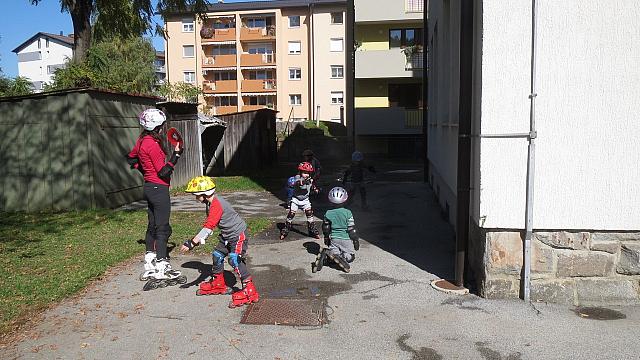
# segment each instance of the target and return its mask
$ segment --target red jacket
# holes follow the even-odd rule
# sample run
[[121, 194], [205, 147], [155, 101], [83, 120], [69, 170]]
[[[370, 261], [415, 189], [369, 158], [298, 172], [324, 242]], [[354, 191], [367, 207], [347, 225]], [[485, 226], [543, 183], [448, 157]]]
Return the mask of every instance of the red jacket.
[[134, 147], [129, 154], [129, 158], [138, 158], [139, 162], [136, 167], [141, 167], [144, 177], [144, 181], [169, 186], [170, 182], [159, 177], [158, 178], [158, 173], [163, 166], [168, 163], [173, 167], [174, 164], [172, 164], [166, 161], [167, 156], [160, 145], [158, 140], [151, 136], [149, 135], [139, 138]]

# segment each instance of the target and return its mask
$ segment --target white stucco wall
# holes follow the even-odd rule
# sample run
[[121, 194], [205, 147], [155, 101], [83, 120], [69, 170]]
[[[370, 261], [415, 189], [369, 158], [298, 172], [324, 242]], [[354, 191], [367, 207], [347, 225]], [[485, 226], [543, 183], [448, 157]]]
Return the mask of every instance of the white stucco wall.
[[[567, 0], [563, 1], [538, 1], [538, 53], [536, 118], [538, 134], [536, 156], [534, 229], [640, 230], [640, 217], [635, 209], [640, 202], [640, 141], [636, 138], [640, 130], [640, 103], [637, 99], [640, 89], [640, 8], [635, 0], [588, 1]], [[510, 1], [508, 7], [502, 0], [483, 0], [483, 23], [481, 129], [482, 133], [526, 132], [528, 128], [529, 109], [531, 18], [531, 0]], [[480, 194], [480, 216], [485, 218], [484, 227], [503, 228], [524, 228], [526, 160], [527, 141], [523, 140], [483, 139], [481, 145]]]
[[72, 47], [68, 45], [64, 45], [54, 39], [50, 39], [48, 48], [46, 45], [46, 37], [41, 35], [41, 46], [39, 50], [38, 45], [38, 38], [34, 39], [32, 43], [23, 48], [18, 54], [33, 52], [41, 52], [41, 60], [18, 62], [18, 75], [29, 78], [33, 82], [40, 81], [50, 83], [53, 75], [47, 73], [47, 66], [52, 65], [57, 65], [66, 63], [67, 59], [72, 58], [73, 52]]

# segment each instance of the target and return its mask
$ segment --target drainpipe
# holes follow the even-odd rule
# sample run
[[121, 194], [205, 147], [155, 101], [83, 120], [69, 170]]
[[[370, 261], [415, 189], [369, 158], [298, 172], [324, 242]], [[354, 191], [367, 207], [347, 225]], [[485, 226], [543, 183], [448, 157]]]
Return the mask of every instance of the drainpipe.
[[310, 2], [309, 7], [309, 27], [310, 27], [308, 44], [309, 44], [310, 59], [309, 74], [309, 89], [310, 87], [309, 95], [311, 99], [309, 103], [309, 114], [316, 122], [316, 126], [318, 126], [318, 121], [317, 114], [314, 115], [315, 103], [316, 99], [315, 94], [315, 41], [315, 36], [314, 15], [314, 4]]
[[424, 151], [423, 170], [424, 182], [428, 182], [429, 171], [428, 146], [428, 71], [427, 66], [428, 62], [429, 50], [428, 46], [429, 42], [428, 35], [429, 37], [428, 24], [428, 13], [429, 1], [425, 0], [426, 4], [423, 10], [423, 47], [424, 51], [423, 58], [423, 69], [422, 76], [423, 80], [422, 109], [423, 114], [422, 118], [423, 124], [422, 124]]
[[[354, 47], [355, 25], [355, 11], [354, 0], [347, 0], [347, 4], [345, 13], [346, 17], [345, 28], [345, 80], [346, 84], [345, 95], [346, 99], [345, 104], [346, 108], [346, 112], [350, 121], [352, 147], [350, 151], [354, 151], [356, 146], [356, 135], [355, 100], [355, 54]], [[345, 125], [347, 122], [347, 115], [345, 118]]]
[[532, 0], [532, 15], [531, 60], [531, 83], [529, 99], [530, 99], [530, 126], [528, 139], [529, 143], [528, 147], [526, 204], [525, 219], [524, 264], [524, 288], [523, 297], [526, 302], [530, 302], [530, 282], [531, 260], [531, 246], [532, 232], [533, 212], [534, 190], [535, 158], [535, 141], [537, 134], [535, 123], [535, 111], [536, 85], [535, 79], [536, 69], [536, 57], [537, 13], [536, 0]]

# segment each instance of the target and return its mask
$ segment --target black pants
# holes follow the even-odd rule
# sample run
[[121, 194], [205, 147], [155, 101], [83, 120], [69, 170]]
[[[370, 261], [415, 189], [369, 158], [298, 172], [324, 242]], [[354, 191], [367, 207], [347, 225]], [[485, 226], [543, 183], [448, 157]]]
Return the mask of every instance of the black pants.
[[148, 225], [145, 238], [146, 251], [155, 251], [158, 259], [163, 259], [167, 258], [167, 242], [172, 232], [169, 222], [171, 209], [169, 191], [169, 186], [145, 182], [143, 189], [144, 198], [148, 203]]

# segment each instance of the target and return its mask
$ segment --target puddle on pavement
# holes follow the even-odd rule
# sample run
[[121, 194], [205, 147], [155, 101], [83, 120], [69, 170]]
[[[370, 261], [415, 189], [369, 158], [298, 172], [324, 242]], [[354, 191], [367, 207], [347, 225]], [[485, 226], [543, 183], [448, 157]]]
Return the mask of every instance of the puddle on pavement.
[[578, 307], [573, 310], [576, 315], [582, 318], [596, 320], [616, 320], [625, 319], [626, 315], [621, 312], [614, 310], [602, 307]]
[[[251, 267], [252, 274], [254, 281], [262, 296], [274, 298], [328, 298], [342, 292], [350, 290], [352, 287], [349, 283], [314, 280], [311, 276], [306, 273], [305, 269], [290, 269], [280, 265], [260, 265]], [[326, 269], [329, 271], [333, 269]]]

